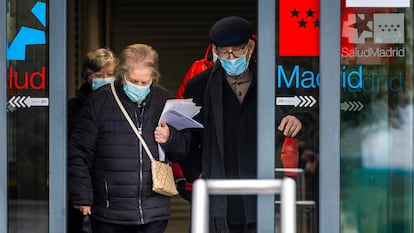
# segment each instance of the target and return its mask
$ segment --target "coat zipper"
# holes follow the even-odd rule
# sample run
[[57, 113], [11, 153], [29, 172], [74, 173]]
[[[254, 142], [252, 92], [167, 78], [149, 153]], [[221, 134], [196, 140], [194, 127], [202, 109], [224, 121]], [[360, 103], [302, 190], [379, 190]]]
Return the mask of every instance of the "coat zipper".
[[105, 178], [104, 184], [106, 195], [106, 206], [108, 209], [110, 205], [109, 198], [109, 191], [107, 181]]
[[[143, 225], [144, 223], [143, 213], [142, 202], [142, 194], [143, 170], [143, 149], [141, 141], [139, 139], [139, 164], [140, 168], [139, 173], [139, 189], [138, 202], [138, 206], [140, 214], [140, 219]], [[136, 119], [139, 133], [142, 135], [143, 120], [144, 108], [143, 106], [138, 120], [138, 117], [135, 106], [134, 108], [134, 115]], [[139, 105], [138, 108], [140, 108]]]

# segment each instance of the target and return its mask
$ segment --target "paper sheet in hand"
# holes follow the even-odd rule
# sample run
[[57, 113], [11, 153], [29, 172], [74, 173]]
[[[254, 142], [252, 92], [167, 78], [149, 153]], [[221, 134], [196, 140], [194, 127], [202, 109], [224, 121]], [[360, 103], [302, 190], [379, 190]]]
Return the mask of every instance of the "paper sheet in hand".
[[199, 113], [201, 107], [195, 105], [192, 101], [192, 99], [171, 99], [167, 100], [162, 113], [161, 118], [165, 120], [168, 124], [179, 130], [187, 128], [203, 128], [203, 125], [193, 119], [192, 119], [195, 115]]
[[189, 117], [174, 110], [170, 110], [170, 111], [165, 112], [162, 118], [169, 124], [178, 130], [181, 130], [187, 128], [203, 128], [203, 125]]

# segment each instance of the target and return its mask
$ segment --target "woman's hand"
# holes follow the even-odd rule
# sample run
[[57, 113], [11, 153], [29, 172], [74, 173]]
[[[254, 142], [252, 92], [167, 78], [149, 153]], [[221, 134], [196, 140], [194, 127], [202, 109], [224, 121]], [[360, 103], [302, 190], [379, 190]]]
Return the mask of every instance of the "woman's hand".
[[156, 127], [154, 133], [154, 135], [155, 141], [161, 144], [163, 144], [167, 142], [169, 138], [170, 134], [170, 131], [168, 126], [164, 120], [161, 120], [159, 126]]

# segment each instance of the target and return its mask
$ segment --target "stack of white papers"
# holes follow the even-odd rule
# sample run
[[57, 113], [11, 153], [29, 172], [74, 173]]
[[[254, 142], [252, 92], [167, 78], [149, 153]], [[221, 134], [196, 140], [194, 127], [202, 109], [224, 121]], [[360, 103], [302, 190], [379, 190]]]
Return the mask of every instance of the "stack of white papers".
[[168, 124], [172, 126], [178, 130], [189, 128], [203, 128], [203, 125], [198, 122], [192, 118], [200, 112], [200, 106], [196, 106], [192, 99], [171, 99], [167, 100], [160, 118], [164, 120]]

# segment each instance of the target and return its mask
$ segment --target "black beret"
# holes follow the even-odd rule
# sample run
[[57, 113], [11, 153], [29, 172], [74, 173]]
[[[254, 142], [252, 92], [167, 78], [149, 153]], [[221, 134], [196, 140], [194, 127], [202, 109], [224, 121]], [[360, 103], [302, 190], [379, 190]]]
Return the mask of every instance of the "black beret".
[[250, 23], [245, 19], [240, 17], [234, 16], [229, 16], [231, 17], [226, 17], [216, 22], [212, 27], [209, 34], [212, 43], [219, 47], [236, 46], [243, 44], [248, 42], [252, 35], [252, 27]]

